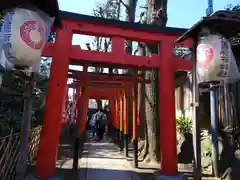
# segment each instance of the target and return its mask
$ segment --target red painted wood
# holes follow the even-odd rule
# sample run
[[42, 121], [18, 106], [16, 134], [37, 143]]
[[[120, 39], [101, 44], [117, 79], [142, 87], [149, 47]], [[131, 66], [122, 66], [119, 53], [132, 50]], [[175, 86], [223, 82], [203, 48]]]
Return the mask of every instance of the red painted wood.
[[112, 105], [111, 109], [112, 111], [112, 124], [113, 124], [116, 129], [117, 127], [117, 120], [116, 115], [117, 111], [116, 106], [116, 100], [114, 99], [111, 101]]
[[[78, 63], [82, 63], [85, 61], [90, 61], [98, 63], [99, 62], [109, 64], [116, 64], [134, 66], [152, 68], [157, 68], [160, 66], [161, 60], [160, 55], [155, 55], [151, 57], [143, 56], [133, 56], [128, 54], [124, 54], [120, 55], [118, 53], [112, 52], [107, 52], [109, 53], [103, 52], [98, 52], [94, 51], [82, 50], [77, 46], [72, 46], [71, 49], [70, 54], [70, 58], [73, 59], [81, 61]], [[192, 65], [191, 61], [184, 60], [179, 57], [173, 56], [169, 57], [174, 61], [174, 64], [175, 70], [191, 70], [191, 65]], [[49, 44], [45, 49], [43, 55], [47, 57], [51, 57], [52, 53], [51, 53], [54, 46], [54, 44]], [[170, 53], [168, 50], [166, 53]], [[172, 55], [172, 51], [171, 49], [171, 53]]]
[[97, 23], [99, 24], [91, 23], [93, 22], [82, 21], [78, 21], [64, 20], [65, 24], [67, 24], [69, 28], [72, 28], [73, 32], [73, 33], [80, 34], [84, 34], [94, 36], [103, 36], [108, 37], [119, 36], [124, 37], [129, 40], [132, 40], [142, 42], [151, 42], [151, 43], [155, 42], [166, 41], [174, 43], [174, 42], [180, 35], [181, 34], [171, 35], [169, 34], [149, 32], [145, 31], [127, 28], [124, 28], [124, 29], [120, 27], [103, 24]]
[[89, 74], [85, 77], [84, 78], [83, 73], [84, 72], [80, 71], [72, 74], [70, 74], [68, 76], [69, 78], [73, 78], [81, 81], [82, 80], [87, 78], [88, 82], [99, 83], [116, 83], [120, 84], [125, 83], [132, 84], [134, 80], [135, 81], [138, 81], [139, 83], [143, 83], [148, 84], [152, 82], [150, 80], [138, 79], [138, 80], [134, 77], [126, 76], [109, 76], [105, 75]]
[[80, 121], [80, 125], [78, 133], [79, 138], [82, 135], [86, 128], [87, 113], [88, 109], [88, 103], [89, 99], [88, 96], [88, 92], [86, 86], [83, 86], [82, 89], [82, 95], [80, 99], [80, 105], [79, 103], [80, 109], [80, 115], [78, 120]]
[[[117, 65], [130, 66], [133, 68], [160, 68], [161, 72], [159, 84], [160, 86], [160, 131], [162, 162], [162, 173], [166, 175], [171, 175], [175, 174], [177, 169], [176, 160], [176, 138], [174, 92], [174, 71], [179, 70], [191, 70], [192, 63], [177, 57], [172, 57], [173, 49], [173, 45], [179, 34], [175, 35], [149, 32], [127, 28], [124, 29], [116, 26], [106, 25], [99, 23], [95, 24], [91, 22], [83, 21], [64, 20], [64, 27], [62, 31], [57, 31], [57, 39], [55, 44], [47, 44], [43, 54], [45, 56], [52, 56], [53, 58], [49, 83], [48, 95], [46, 105], [44, 127], [40, 141], [40, 147], [37, 159], [37, 176], [41, 179], [56, 176], [56, 157], [61, 123], [63, 96], [65, 86], [68, 74], [69, 59], [77, 60], [81, 65], [85, 63], [105, 63], [109, 65], [113, 64]], [[113, 42], [112, 47], [112, 52], [108, 53], [83, 50], [78, 46], [71, 46], [72, 33], [77, 33], [98, 36], [106, 36], [111, 37]], [[142, 42], [161, 42], [160, 54], [149, 57], [134, 56], [124, 53], [124, 40], [134, 40]], [[94, 92], [98, 95], [100, 91], [92, 90], [88, 90], [85, 94], [81, 104], [82, 107], [81, 120], [86, 119], [87, 105], [87, 100]], [[121, 130], [123, 129], [122, 112], [122, 95], [119, 95], [116, 107], [117, 125]], [[89, 80], [101, 82], [104, 86], [110, 83], [108, 77], [94, 76], [95, 80], [92, 75], [86, 75], [80, 80]], [[138, 82], [135, 79], [120, 79], [126, 84]], [[191, 43], [189, 39], [183, 45], [191, 48]], [[113, 77], [110, 81], [118, 81], [117, 77]], [[100, 84], [97, 88], [102, 88]], [[116, 92], [120, 90], [118, 86]], [[85, 129], [82, 125], [81, 130]]]
[[[151, 68], [154, 67], [158, 68], [160, 63], [159, 56], [148, 57], [134, 56], [128, 54], [124, 54], [124, 40], [128, 39], [148, 42], [168, 42], [174, 44], [174, 41], [178, 38], [179, 34], [175, 35], [162, 34], [158, 33], [153, 33], [142, 31], [138, 31], [130, 29], [124, 29], [117, 27], [108, 25], [96, 24], [88, 22], [81, 21], [75, 22], [76, 21], [65, 20], [64, 22], [66, 28], [70, 29], [75, 33], [80, 33], [88, 35], [99, 35], [112, 37], [113, 47], [112, 52], [108, 53], [104, 52], [97, 52], [93, 51], [81, 50], [80, 46], [72, 46], [70, 54], [70, 58], [73, 59], [83, 61], [89, 61], [106, 63], [113, 64], [118, 64], [134, 66], [145, 67]], [[191, 62], [187, 62], [178, 57], [172, 57], [175, 61], [175, 68], [181, 68], [175, 70], [189, 70]], [[45, 49], [43, 55], [46, 56], [51, 56], [51, 51], [53, 44], [50, 45], [48, 44]], [[180, 45], [187, 47], [191, 47], [191, 40], [187, 40]], [[166, 53], [172, 53], [174, 49], [168, 49]]]
[[116, 36], [113, 36], [112, 41], [112, 52], [116, 54], [119, 54], [120, 56], [124, 55], [125, 48], [125, 44], [124, 40], [126, 40], [122, 37]]
[[[176, 134], [175, 111], [175, 106], [174, 83], [174, 62], [170, 60], [171, 55], [167, 53], [163, 53], [161, 58], [164, 60], [162, 64], [162, 68], [160, 72], [159, 85], [159, 91], [160, 113], [160, 137], [161, 147], [160, 145], [161, 151], [161, 172], [165, 175], [175, 175], [177, 171], [177, 162], [176, 139]], [[161, 48], [163, 52], [167, 51], [167, 50], [173, 46], [169, 42], [165, 42]]]
[[68, 114], [68, 86], [66, 86], [64, 94], [65, 94], [64, 97], [62, 109], [62, 126], [66, 125], [66, 123], [67, 123], [69, 119]]
[[[40, 141], [40, 145], [37, 158], [36, 170], [36, 174], [39, 179], [44, 179], [50, 177], [56, 176], [56, 161], [59, 139], [61, 123], [62, 115], [62, 107], [64, 96], [64, 92], [66, 85], [67, 81], [67, 77], [69, 62], [69, 55], [71, 46], [72, 38], [71, 32], [63, 30], [57, 32], [56, 44], [53, 50], [53, 57], [52, 61], [50, 77], [48, 85], [48, 95], [46, 101], [45, 113], [44, 120], [44, 127], [41, 134]], [[63, 49], [63, 51], [58, 51]]]
[[116, 99], [117, 95], [123, 88], [114, 87], [108, 88], [103, 86], [105, 85], [99, 85], [101, 86], [92, 87], [88, 87], [89, 100], [90, 99], [107, 99], [109, 100]]

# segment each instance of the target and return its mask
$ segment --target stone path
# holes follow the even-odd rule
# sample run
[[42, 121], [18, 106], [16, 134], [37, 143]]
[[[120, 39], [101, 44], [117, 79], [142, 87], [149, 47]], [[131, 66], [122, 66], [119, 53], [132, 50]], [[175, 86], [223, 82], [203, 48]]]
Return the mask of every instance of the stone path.
[[[79, 180], [135, 180], [141, 180], [135, 171], [131, 167], [129, 163], [125, 160], [124, 156], [120, 154], [118, 147], [112, 143], [109, 143], [106, 138], [101, 142], [96, 142], [91, 138], [87, 138], [88, 142], [84, 144], [84, 149], [82, 157], [79, 161]], [[72, 169], [72, 159], [67, 161], [63, 164], [62, 169]]]

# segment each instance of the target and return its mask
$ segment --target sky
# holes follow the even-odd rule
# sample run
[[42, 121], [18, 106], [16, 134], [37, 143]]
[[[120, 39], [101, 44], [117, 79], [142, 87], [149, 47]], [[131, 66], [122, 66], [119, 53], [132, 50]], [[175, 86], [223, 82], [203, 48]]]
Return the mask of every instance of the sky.
[[[208, 0], [168, 0], [168, 21], [167, 26], [174, 27], [184, 28], [188, 28], [190, 27], [201, 18], [206, 15], [206, 10], [208, 2]], [[105, 0], [89, 0], [85, 1], [77, 0], [59, 0], [59, 5], [61, 10], [77, 13], [81, 14], [92, 15], [94, 9], [98, 3], [103, 3], [107, 1]], [[213, 0], [213, 5], [214, 11], [220, 10], [226, 8], [227, 4], [231, 4], [235, 5], [239, 3], [239, 0]], [[73, 44], [76, 45], [80, 45], [85, 46], [85, 43], [89, 41], [89, 37], [78, 36], [74, 35], [73, 38]], [[143, 11], [139, 7], [144, 5], [146, 1], [147, 0], [139, 0], [138, 2], [136, 14], [136, 20], [140, 19], [139, 18], [139, 14]], [[86, 47], [81, 47], [84, 48]]]
[[[206, 11], [208, 0], [168, 0], [168, 26], [175, 27], [188, 28], [192, 25], [202, 17], [204, 16]], [[82, 14], [91, 15], [92, 15], [93, 10], [95, 6], [96, 8], [97, 3], [105, 2], [107, 0], [88, 0], [83, 3], [83, 1], [79, 0], [59, 0], [60, 8], [62, 10], [69, 11]], [[240, 3], [239, 0], [213, 0], [213, 7], [215, 11], [218, 10], [223, 9], [225, 8], [227, 4], [231, 4], [235, 5]], [[136, 16], [138, 17], [141, 11], [140, 9], [139, 11], [139, 6], [143, 6], [145, 4], [146, 0], [139, 0], [138, 2], [138, 6]]]

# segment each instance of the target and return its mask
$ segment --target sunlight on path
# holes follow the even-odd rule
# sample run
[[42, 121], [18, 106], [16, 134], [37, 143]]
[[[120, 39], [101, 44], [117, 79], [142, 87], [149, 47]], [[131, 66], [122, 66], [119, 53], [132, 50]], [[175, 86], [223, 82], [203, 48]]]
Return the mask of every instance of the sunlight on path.
[[[118, 148], [112, 143], [108, 143], [105, 139], [103, 143], [95, 142], [91, 139], [89, 139], [89, 142], [84, 145], [83, 157], [79, 160], [79, 180], [141, 180], [138, 176], [133, 170], [129, 164], [125, 159], [123, 155], [121, 155]], [[73, 160], [69, 160], [64, 164], [62, 168], [67, 169], [71, 169]]]

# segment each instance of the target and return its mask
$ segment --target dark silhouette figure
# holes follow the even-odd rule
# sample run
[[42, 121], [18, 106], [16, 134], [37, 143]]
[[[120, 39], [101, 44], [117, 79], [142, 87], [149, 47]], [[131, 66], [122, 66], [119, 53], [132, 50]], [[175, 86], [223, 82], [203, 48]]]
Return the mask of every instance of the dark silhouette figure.
[[193, 151], [193, 141], [192, 134], [188, 133], [185, 133], [184, 135], [185, 139], [181, 146], [181, 151], [178, 155], [178, 162], [183, 163], [192, 163], [194, 154]]

